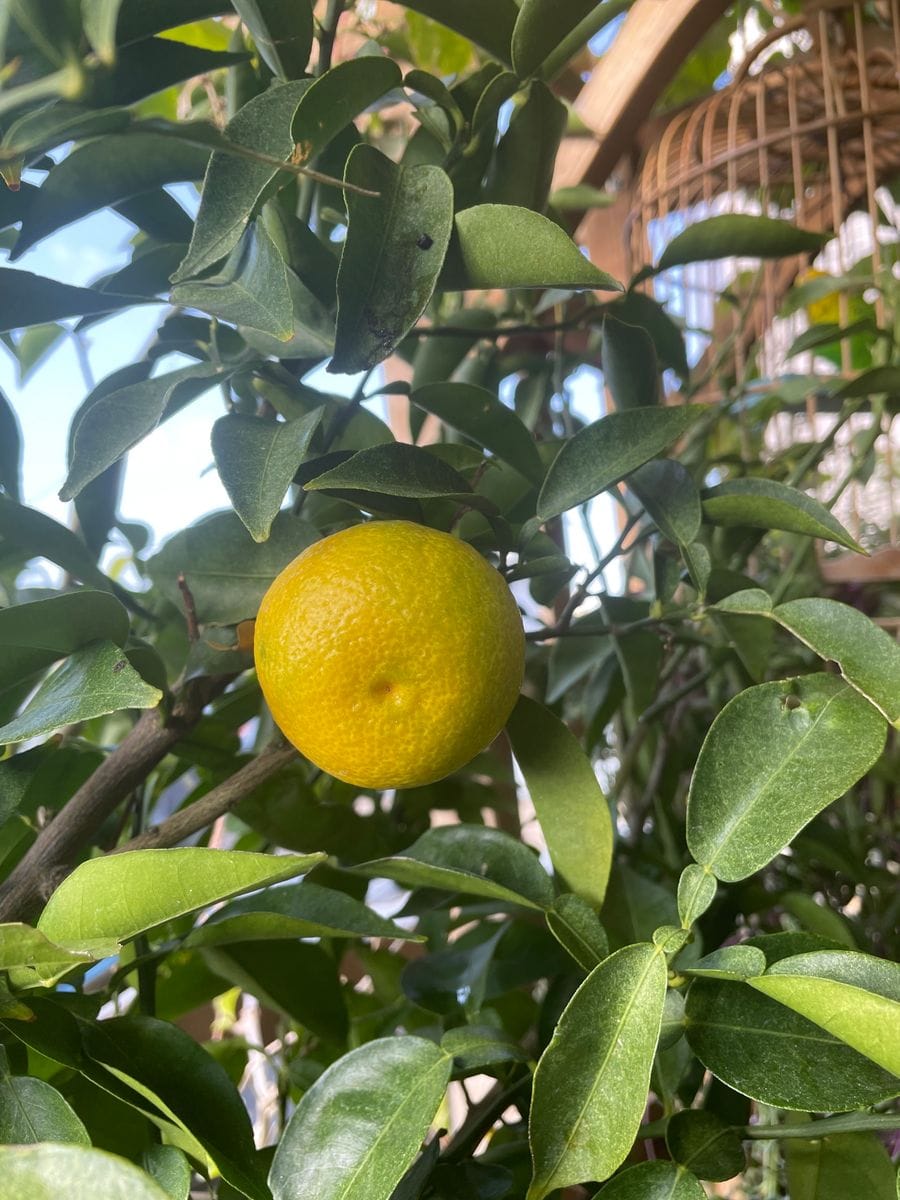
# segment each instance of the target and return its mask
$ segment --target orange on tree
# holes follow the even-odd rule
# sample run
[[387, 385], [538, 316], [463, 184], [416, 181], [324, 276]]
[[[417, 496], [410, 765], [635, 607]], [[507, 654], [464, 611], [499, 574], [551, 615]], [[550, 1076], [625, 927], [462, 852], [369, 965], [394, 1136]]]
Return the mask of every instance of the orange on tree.
[[524, 665], [524, 635], [518, 608], [502, 576], [466, 543], [449, 534], [404, 521], [375, 521], [340, 531], [309, 547], [279, 574], [262, 600], [255, 631], [256, 668], [264, 695], [281, 731], [310, 761], [338, 779], [366, 788], [409, 787], [434, 782], [464, 765], [500, 732], [518, 696]]

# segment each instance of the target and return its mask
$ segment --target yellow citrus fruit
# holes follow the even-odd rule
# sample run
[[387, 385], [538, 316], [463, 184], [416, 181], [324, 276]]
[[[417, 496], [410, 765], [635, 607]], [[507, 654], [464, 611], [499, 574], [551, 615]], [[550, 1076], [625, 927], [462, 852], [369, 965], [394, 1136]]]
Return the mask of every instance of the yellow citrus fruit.
[[255, 631], [255, 659], [261, 686], [274, 718], [285, 735], [308, 759], [334, 777], [365, 788], [411, 787], [435, 781], [464, 765], [500, 732], [517, 698], [523, 675], [524, 635], [517, 606], [503, 578], [471, 546], [446, 533], [403, 521], [376, 521], [343, 530], [309, 547], [276, 577], [261, 603]]
[[[840, 309], [839, 294], [836, 290], [806, 304], [806, 312], [812, 324], [835, 324], [840, 322]], [[827, 278], [829, 273], [811, 268], [798, 277], [798, 283], [804, 284], [822, 278]]]

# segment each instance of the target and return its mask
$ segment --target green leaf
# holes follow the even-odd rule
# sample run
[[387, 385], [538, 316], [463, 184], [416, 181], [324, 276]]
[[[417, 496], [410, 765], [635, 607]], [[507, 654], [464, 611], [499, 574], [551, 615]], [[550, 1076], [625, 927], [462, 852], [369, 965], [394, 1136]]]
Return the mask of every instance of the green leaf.
[[538, 518], [546, 520], [582, 503], [610, 487], [664, 450], [684, 434], [693, 422], [706, 411], [702, 405], [672, 407], [653, 407], [614, 412], [580, 430], [564, 444], [551, 465], [538, 500]]
[[525, 78], [537, 72], [552, 52], [577, 25], [597, 7], [596, 0], [523, 0], [512, 35], [511, 44], [512, 66], [520, 78]]
[[889, 961], [853, 951], [816, 951], [786, 958], [772, 965], [766, 973], [748, 980], [749, 985], [803, 1016], [895, 1075], [900, 1075], [900, 1044], [896, 1035], [900, 1022], [900, 966]]
[[559, 942], [585, 971], [592, 971], [610, 952], [605, 931], [593, 908], [579, 896], [571, 893], [565, 893], [557, 898], [545, 915], [548, 927]]
[[854, 322], [844, 328], [834, 323], [814, 324], [802, 332], [789, 347], [786, 358], [791, 358], [803, 352], [832, 344], [860, 333], [864, 333], [868, 336], [878, 336], [878, 327], [872, 319], [866, 318]]
[[540, 214], [525, 208], [510, 205], [480, 204], [456, 213], [455, 236], [451, 241], [445, 270], [439, 286], [448, 291], [555, 287], [620, 291], [622, 286], [608, 274], [591, 264], [557, 224]]
[[126, 1197], [130, 1200], [168, 1200], [167, 1193], [135, 1166], [126, 1160], [99, 1150], [76, 1146], [42, 1144], [32, 1147], [0, 1146], [0, 1200], [55, 1200], [64, 1195], [69, 1200], [96, 1200], [100, 1197]]
[[742, 214], [727, 214], [708, 218], [690, 226], [668, 244], [656, 267], [657, 272], [692, 263], [733, 257], [770, 259], [817, 252], [828, 238], [827, 234], [801, 229], [791, 222], [767, 217]]
[[256, 542], [267, 541], [273, 520], [280, 509], [289, 485], [306, 452], [324, 411], [320, 407], [295, 421], [281, 422], [234, 413], [218, 419], [212, 428], [211, 443], [219, 475], [237, 513]]
[[353, 869], [368, 876], [392, 879], [410, 888], [426, 887], [474, 895], [533, 908], [545, 909], [553, 903], [553, 890], [551, 882], [535, 854], [522, 843], [500, 831], [480, 826], [462, 824], [430, 829], [401, 855], [373, 860]]
[[235, 0], [234, 7], [251, 34], [262, 58], [276, 76], [285, 80], [297, 79], [304, 74], [310, 57], [313, 39], [313, 12], [309, 0], [263, 0]]
[[334, 957], [322, 947], [293, 940], [272, 940], [235, 943], [204, 951], [204, 957], [215, 972], [243, 990], [256, 996], [265, 1007], [281, 1013], [318, 1037], [339, 1044], [345, 1043], [348, 1032], [348, 1019]]
[[677, 544], [687, 546], [694, 542], [699, 532], [702, 519], [700, 495], [688, 470], [677, 461], [666, 459], [650, 461], [628, 476], [628, 484], [664, 535]]
[[602, 323], [602, 364], [604, 379], [618, 411], [657, 405], [660, 398], [660, 374], [653, 342], [646, 330], [636, 325], [631, 325], [607, 315]]
[[277, 856], [192, 847], [173, 849], [128, 851], [84, 862], [66, 877], [51, 897], [39, 919], [37, 928], [47, 937], [67, 947], [90, 950], [100, 945], [117, 946], [149, 929], [232, 896], [304, 873], [322, 859], [322, 854]]
[[0, 925], [0, 971], [19, 973], [25, 971], [30, 977], [29, 981], [51, 985], [75, 967], [89, 963], [93, 959], [90, 954], [64, 949], [54, 944], [41, 932], [24, 924], [12, 923]]
[[697, 864], [691, 863], [683, 871], [679, 879], [677, 891], [678, 914], [684, 928], [690, 928], [710, 906], [715, 898], [716, 888], [716, 879], [709, 871]]
[[711, 522], [727, 526], [738, 525], [766, 529], [777, 529], [832, 541], [860, 553], [865, 553], [847, 531], [822, 504], [798, 490], [773, 480], [746, 478], [727, 482], [706, 490], [702, 494], [704, 516]]
[[688, 992], [686, 1037], [691, 1049], [713, 1074], [738, 1092], [775, 1107], [806, 1112], [840, 1112], [866, 1108], [897, 1093], [897, 1080], [847, 1045], [818, 1028], [813, 1023], [742, 983], [708, 978], [694, 980]]
[[153, 378], [136, 382], [109, 392], [101, 385], [89, 396], [73, 419], [70, 437], [71, 450], [68, 476], [60, 492], [60, 499], [71, 500], [87, 485], [188, 401], [212, 386], [219, 371], [212, 364], [203, 363], [181, 368]]
[[162, 698], [162, 692], [146, 683], [130, 665], [121, 648], [108, 641], [97, 641], [78, 650], [44, 682], [19, 715], [0, 728], [0, 744], [11, 744], [50, 733], [66, 725], [73, 724], [127, 708], [154, 708]]
[[137, 1093], [127, 1098], [142, 1111], [165, 1116], [169, 1125], [173, 1121], [208, 1153], [224, 1177], [252, 1200], [264, 1200], [266, 1193], [258, 1168], [250, 1120], [240, 1096], [222, 1066], [186, 1032], [166, 1022], [147, 1016], [126, 1016], [83, 1025], [82, 1038], [84, 1049], [90, 1060], [103, 1070], [94, 1069], [88, 1077], [117, 1095]]
[[192, 932], [186, 941], [185, 946], [212, 946], [241, 941], [296, 938], [382, 938], [415, 942], [425, 940], [419, 935], [413, 934], [373, 912], [359, 901], [341, 892], [305, 881], [299, 884], [269, 889], [225, 905]]
[[468, 1025], [449, 1030], [442, 1036], [440, 1044], [442, 1049], [454, 1058], [453, 1069], [455, 1075], [479, 1073], [485, 1069], [505, 1063], [527, 1061], [527, 1055], [504, 1031], [490, 1026], [478, 1026]]
[[303, 1200], [315, 1194], [316, 1200], [387, 1200], [419, 1149], [441, 1101], [450, 1076], [452, 1058], [435, 1044], [413, 1036], [374, 1040], [350, 1052], [327, 1069], [302, 1098], [283, 1135], [273, 1160], [269, 1181], [274, 1200]]
[[519, 11], [514, 0], [494, 0], [488, 9], [478, 0], [412, 0], [404, 5], [447, 26], [480, 46], [502, 62], [510, 62], [510, 42]]
[[622, 322], [645, 329], [652, 339], [659, 362], [662, 366], [673, 370], [683, 379], [687, 379], [690, 372], [686, 354], [685, 338], [682, 330], [659, 302], [642, 292], [631, 291], [613, 300], [606, 307], [608, 313]]
[[487, 389], [463, 382], [435, 382], [415, 389], [409, 399], [425, 411], [436, 415], [445, 424], [461, 433], [509, 464], [533, 484], [540, 484], [545, 471], [533, 438], [516, 414]]
[[[334, 319], [330, 312], [294, 273], [288, 267], [286, 274], [291, 304], [291, 335], [286, 341], [260, 330], [239, 323], [239, 332], [245, 342], [258, 353], [282, 359], [291, 358], [325, 358], [331, 353], [334, 343]], [[191, 283], [181, 286], [194, 288], [200, 285]]]
[[[173, 277], [173, 283], [178, 284], [212, 266], [232, 251], [278, 172], [271, 164], [254, 162], [223, 151], [215, 151], [210, 159], [204, 180], [201, 200], [190, 245], [186, 257]], [[301, 98], [311, 85], [309, 79], [276, 86], [247, 102], [231, 120], [224, 131], [226, 140], [286, 162], [294, 147], [289, 127]]]
[[353, 119], [389, 92], [402, 86], [402, 72], [394, 61], [380, 54], [366, 54], [339, 64], [317, 79], [304, 95], [293, 117], [291, 132], [292, 141], [300, 147], [303, 162], [308, 162], [319, 154]]
[[736, 695], [717, 716], [702, 746], [692, 778], [687, 811], [687, 841], [694, 858], [724, 881], [742, 880], [769, 862], [813, 817], [861, 778], [881, 755], [887, 730], [882, 716], [852, 688], [830, 674], [815, 674], [756, 686]]
[[772, 614], [775, 620], [825, 660], [835, 662], [846, 680], [877, 707], [896, 728], [900, 728], [900, 645], [859, 610], [830, 599], [814, 597], [791, 601], [777, 606]]
[[44, 237], [94, 211], [166, 184], [201, 179], [206, 166], [209, 151], [151, 132], [132, 132], [96, 138], [75, 149], [50, 172], [24, 219], [20, 235], [10, 258], [15, 259]]
[[148, 1174], [155, 1179], [172, 1200], [190, 1200], [190, 1192], [192, 1171], [190, 1163], [183, 1151], [172, 1145], [154, 1144], [145, 1150], [143, 1156], [143, 1165]]
[[175, 605], [182, 605], [178, 576], [183, 572], [193, 595], [199, 620], [203, 624], [235, 624], [256, 614], [261, 600], [272, 581], [291, 560], [319, 538], [318, 531], [304, 521], [287, 513], [279, 513], [272, 524], [269, 538], [262, 544], [255, 543], [235, 512], [231, 510], [206, 517], [169, 539], [148, 563], [149, 574]]
[[703, 978], [742, 980], [758, 975], [765, 969], [765, 955], [756, 945], [738, 944], [723, 947], [682, 968], [686, 974]]
[[32, 675], [91, 642], [104, 639], [123, 647], [129, 632], [129, 619], [125, 608], [110, 593], [83, 589], [0, 610], [0, 688]]
[[608, 806], [590, 761], [569, 729], [550, 710], [521, 695], [506, 725], [514, 754], [524, 777], [555, 869], [577, 895], [598, 909], [603, 902], [612, 858], [613, 829]]
[[697, 1178], [683, 1167], [671, 1162], [658, 1161], [654, 1162], [644, 1162], [628, 1168], [613, 1179], [598, 1195], [598, 1200], [705, 1200], [706, 1194]]
[[347, 161], [344, 181], [379, 193], [377, 197], [346, 192], [349, 224], [337, 278], [337, 318], [334, 356], [328, 370], [337, 373], [353, 373], [371, 368], [388, 357], [423, 312], [434, 291], [449, 243], [453, 217], [453, 187], [443, 169], [432, 165], [397, 166], [376, 148], [364, 144], [354, 147]]
[[895, 1200], [898, 1194], [896, 1170], [882, 1142], [872, 1133], [851, 1133], [812, 1141], [788, 1140], [783, 1147], [787, 1173], [787, 1180], [792, 1200], [843, 1200], [856, 1195], [872, 1200]]
[[447, 496], [466, 496], [476, 500], [465, 477], [430, 451], [419, 447], [400, 443], [388, 443], [357, 452], [341, 464], [316, 476], [304, 485], [307, 490], [336, 489], [352, 489], [412, 498], [425, 498]]
[[171, 300], [178, 306], [198, 309], [226, 321], [270, 334], [284, 343], [292, 337], [294, 326], [294, 311], [286, 263], [262, 223], [255, 222], [246, 230], [226, 261], [217, 273], [179, 283], [172, 288]]
[[646, 1104], [652, 1062], [659, 1034], [666, 989], [665, 957], [651, 945], [637, 944], [618, 951], [595, 968], [568, 1003], [535, 1072], [529, 1127], [534, 1173], [527, 1200], [542, 1200], [553, 1191], [575, 1183], [606, 1180], [627, 1156], [635, 1139]]
[[559, 146], [567, 125], [567, 108], [542, 81], [536, 80], [529, 86], [526, 102], [514, 109], [507, 128], [495, 149], [484, 195], [490, 203], [516, 205], [542, 213], [546, 210]]
[[689, 1170], [701, 1179], [717, 1181], [728, 1180], [742, 1173], [745, 1167], [745, 1157], [739, 1136], [729, 1125], [713, 1112], [701, 1110], [683, 1110], [670, 1116], [666, 1129], [666, 1143], [673, 1160]]
[[137, 304], [146, 302], [144, 298], [101, 293], [90, 288], [75, 287], [28, 272], [4, 267], [4, 286], [0, 295], [0, 333], [70, 317], [108, 313]]
[[90, 1146], [90, 1139], [82, 1122], [60, 1093], [48, 1083], [38, 1078], [11, 1076], [6, 1068], [4, 1051], [0, 1047], [0, 1143], [22, 1145], [46, 1142], [67, 1143]]
[[93, 49], [102, 62], [109, 64], [115, 61], [116, 47], [116, 29], [119, 11], [123, 0], [81, 0], [82, 21], [84, 32]]
[[[7, 127], [0, 142], [0, 164], [13, 162], [17, 159], [31, 160], [41, 154], [70, 141], [121, 131], [129, 126], [134, 116], [127, 108], [86, 109], [83, 105], [59, 101], [53, 104], [26, 111]], [[29, 199], [37, 199], [37, 188]]]
[[18, 382], [20, 386], [26, 382], [53, 348], [65, 335], [67, 331], [60, 325], [53, 323], [28, 328], [21, 336], [16, 347], [19, 367]]
[[93, 587], [105, 590], [115, 589], [115, 585], [98, 568], [84, 543], [73, 531], [39, 511], [19, 504], [12, 500], [0, 498], [0, 536], [11, 546], [20, 547], [29, 558], [44, 557], [55, 563], [76, 579]]
[[0, 486], [11, 499], [18, 502], [21, 498], [21, 476], [22, 444], [21, 433], [15, 411], [6, 396], [0, 390]]

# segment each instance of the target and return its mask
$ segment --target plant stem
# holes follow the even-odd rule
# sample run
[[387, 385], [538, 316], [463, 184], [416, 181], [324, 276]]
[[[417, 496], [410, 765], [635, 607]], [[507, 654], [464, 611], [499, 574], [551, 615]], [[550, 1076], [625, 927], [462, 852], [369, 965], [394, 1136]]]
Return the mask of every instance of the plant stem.
[[199, 800], [169, 817], [159, 825], [150, 828], [108, 853], [114, 854], [136, 850], [174, 847], [193, 834], [207, 827], [232, 809], [256, 788], [298, 756], [293, 747], [278, 744], [271, 745], [232, 776], [211, 790]]
[[334, 45], [339, 21], [344, 9], [344, 0], [328, 0], [325, 17], [319, 33], [319, 54], [314, 73], [316, 77], [324, 75], [331, 67]]

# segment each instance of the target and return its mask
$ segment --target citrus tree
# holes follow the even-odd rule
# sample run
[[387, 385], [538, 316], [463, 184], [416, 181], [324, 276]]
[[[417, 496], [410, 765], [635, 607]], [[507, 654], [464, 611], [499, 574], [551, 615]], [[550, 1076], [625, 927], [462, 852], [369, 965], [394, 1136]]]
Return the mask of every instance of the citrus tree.
[[[825, 596], [815, 570], [815, 543], [866, 550], [811, 493], [833, 438], [765, 451], [765, 422], [803, 400], [798, 386], [743, 389], [723, 346], [703, 378], [689, 370], [684, 331], [653, 297], [654, 272], [723, 256], [816, 256], [820, 236], [765, 217], [714, 217], [676, 236], [635, 281], [616, 280], [578, 250], [571, 213], [604, 197], [550, 193], [554, 159], [570, 116], [550, 84], [585, 42], [628, 7], [613, 0], [415, 0], [389, 29], [345, 13], [353, 57], [334, 57], [342, 0], [180, 0], [0, 1], [0, 235], [11, 259], [85, 214], [111, 206], [134, 225], [131, 262], [84, 288], [4, 265], [0, 306], [6, 349], [33, 362], [60, 334], [101, 339], [105, 315], [151, 305], [159, 324], [145, 354], [71, 401], [65, 525], [21, 501], [17, 418], [0, 403], [0, 1022], [0, 1196], [345, 1200], [538, 1200], [599, 1194], [606, 1200], [699, 1200], [707, 1193], [802, 1200], [891, 1200], [898, 1058], [897, 861], [890, 851], [900, 717], [900, 649], [875, 621], [892, 603], [878, 592]], [[232, 505], [182, 530], [151, 554], [116, 508], [129, 450], [211, 387], [224, 397], [209, 451]], [[868, 405], [873, 434], [844, 458], [831, 500], [861, 473], [900, 385], [890, 330], [882, 330], [860, 375], [817, 381], [842, 419]], [[584, 420], [578, 380], [599, 364], [612, 402], [599, 419]], [[31, 587], [22, 569], [37, 558], [58, 567], [56, 590]], [[132, 538], [127, 572], [111, 574], [108, 540]], [[606, 493], [617, 531], [599, 546], [596, 500]], [[408, 414], [410, 439], [381, 419], [386, 396]], [[192, 214], [165, 188], [202, 181]]]

